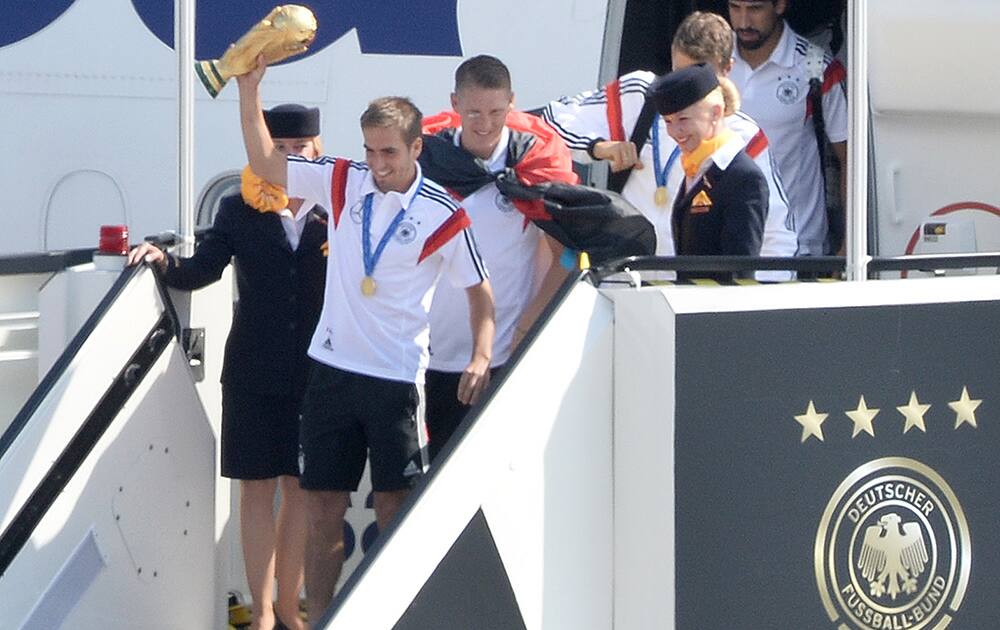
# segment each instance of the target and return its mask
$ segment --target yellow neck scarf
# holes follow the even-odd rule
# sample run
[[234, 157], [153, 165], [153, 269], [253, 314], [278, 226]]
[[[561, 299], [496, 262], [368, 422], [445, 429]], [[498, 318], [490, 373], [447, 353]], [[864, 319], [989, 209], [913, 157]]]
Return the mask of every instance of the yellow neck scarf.
[[241, 173], [241, 194], [244, 202], [261, 212], [279, 212], [288, 207], [289, 200], [282, 187], [269, 183], [252, 172], [248, 164]]
[[733, 136], [732, 132], [724, 128], [712, 138], [705, 140], [690, 154], [682, 152], [681, 159], [682, 166], [687, 177], [694, 178], [698, 173], [700, 168], [706, 159], [707, 159], [729, 141]]

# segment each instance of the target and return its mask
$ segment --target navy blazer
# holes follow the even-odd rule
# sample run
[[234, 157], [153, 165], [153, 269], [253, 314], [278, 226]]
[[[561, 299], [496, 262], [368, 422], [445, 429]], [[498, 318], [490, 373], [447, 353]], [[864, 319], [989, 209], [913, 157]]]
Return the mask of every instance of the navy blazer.
[[214, 223], [190, 258], [170, 258], [164, 280], [169, 286], [186, 290], [197, 289], [218, 280], [227, 264], [234, 259], [238, 291], [230, 334], [227, 340], [221, 380], [223, 384], [262, 393], [300, 397], [304, 394], [310, 363], [306, 352], [322, 308], [327, 260], [321, 249], [327, 238], [325, 212], [315, 206], [305, 220], [298, 249], [292, 250], [278, 214], [271, 212], [261, 212], [245, 204], [239, 195], [224, 197]]
[[[677, 255], [734, 255], [759, 256], [767, 213], [769, 192], [766, 178], [745, 151], [741, 150], [724, 170], [714, 163], [690, 191], [683, 184], [673, 209], [672, 221], [674, 238]], [[703, 191], [710, 201], [708, 205], [695, 204], [695, 199]], [[716, 277], [712, 274], [694, 274], [699, 277]]]

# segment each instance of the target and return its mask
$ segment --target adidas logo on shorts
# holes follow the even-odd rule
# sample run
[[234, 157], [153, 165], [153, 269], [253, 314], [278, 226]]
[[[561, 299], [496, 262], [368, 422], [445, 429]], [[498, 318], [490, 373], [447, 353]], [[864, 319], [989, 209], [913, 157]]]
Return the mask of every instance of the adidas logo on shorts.
[[403, 477], [409, 477], [421, 474], [422, 473], [421, 469], [412, 459], [405, 468], [403, 472]]

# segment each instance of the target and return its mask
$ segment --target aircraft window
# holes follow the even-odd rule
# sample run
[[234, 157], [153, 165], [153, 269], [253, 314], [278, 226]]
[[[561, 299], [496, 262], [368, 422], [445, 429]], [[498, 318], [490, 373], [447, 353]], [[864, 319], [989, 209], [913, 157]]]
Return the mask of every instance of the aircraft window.
[[240, 176], [238, 172], [233, 171], [220, 174], [208, 183], [200, 196], [196, 205], [196, 216], [195, 225], [196, 229], [210, 227], [213, 223], [222, 198], [226, 196], [239, 193], [240, 187]]

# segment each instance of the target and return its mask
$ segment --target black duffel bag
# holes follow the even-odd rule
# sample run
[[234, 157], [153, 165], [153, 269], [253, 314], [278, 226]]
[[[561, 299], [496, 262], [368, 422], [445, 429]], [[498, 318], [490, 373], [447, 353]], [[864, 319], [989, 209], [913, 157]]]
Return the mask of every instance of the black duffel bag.
[[529, 186], [523, 185], [514, 178], [501, 175], [496, 182], [499, 190], [510, 199], [542, 200], [548, 217], [533, 217], [532, 221], [548, 234], [570, 249], [587, 253], [592, 265], [629, 256], [654, 255], [657, 247], [654, 226], [633, 205], [616, 193], [587, 186], [553, 182]]

